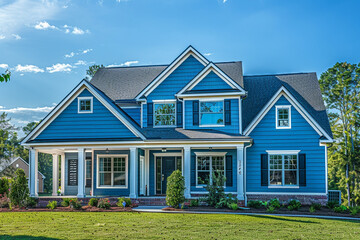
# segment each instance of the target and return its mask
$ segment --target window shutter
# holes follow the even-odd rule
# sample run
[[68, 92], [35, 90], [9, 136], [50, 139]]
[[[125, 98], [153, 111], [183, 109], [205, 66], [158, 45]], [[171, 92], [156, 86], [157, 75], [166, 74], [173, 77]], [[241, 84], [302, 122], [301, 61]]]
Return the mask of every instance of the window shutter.
[[306, 154], [299, 154], [299, 186], [306, 186]]
[[191, 186], [196, 186], [196, 161], [197, 161], [196, 157], [192, 158], [194, 157], [191, 157]]
[[268, 154], [261, 154], [261, 186], [268, 186]]
[[194, 126], [198, 126], [199, 124], [199, 102], [200, 101], [197, 100], [193, 101], [193, 124]]
[[149, 127], [153, 127], [153, 103], [148, 103], [147, 106], [147, 126]]
[[225, 108], [225, 125], [231, 125], [231, 101], [230, 99], [226, 99], [224, 102]]
[[179, 101], [177, 101], [177, 105], [176, 109], [177, 113], [175, 114], [177, 114], [176, 119], [177, 117], [177, 125], [178, 127], [182, 127], [183, 123], [183, 109], [182, 105], [183, 107], [183, 102]]
[[228, 187], [232, 187], [233, 185], [233, 163], [232, 159], [233, 161], [232, 155], [226, 155], [226, 186]]

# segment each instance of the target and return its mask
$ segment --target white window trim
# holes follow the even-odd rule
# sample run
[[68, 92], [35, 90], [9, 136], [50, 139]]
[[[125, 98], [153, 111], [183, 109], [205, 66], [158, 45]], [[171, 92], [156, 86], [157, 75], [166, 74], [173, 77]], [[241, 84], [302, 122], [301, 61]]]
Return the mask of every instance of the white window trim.
[[[220, 99], [200, 99], [199, 102], [199, 127], [225, 127], [225, 116], [224, 99], [222, 98]], [[201, 124], [201, 102], [222, 102], [223, 104], [223, 124], [205, 124]]]
[[[169, 100], [153, 100], [153, 127], [156, 128], [176, 128], [177, 126], [177, 107], [176, 100], [171, 99]], [[156, 118], [155, 109], [155, 105], [158, 104], [172, 104], [170, 103], [174, 103], [175, 107], [175, 124], [173, 125], [168, 125], [156, 126], [155, 123]]]
[[[209, 156], [210, 158], [210, 164], [209, 168], [210, 170], [210, 181], [212, 181], [212, 157], [223, 157], [224, 159], [224, 177], [226, 174], [226, 152], [195, 152], [196, 158], [195, 157], [196, 165], [196, 188], [203, 188], [207, 185], [205, 184], [198, 184], [198, 162], [197, 158], [203, 156]], [[224, 187], [226, 187], [226, 181], [224, 184]]]
[[[276, 105], [275, 107], [276, 111], [275, 113], [276, 119], [276, 129], [291, 129], [291, 105]], [[278, 110], [281, 109], [288, 109], [289, 125], [290, 126], [284, 126], [286, 127], [280, 126], [278, 126]]]
[[[291, 151], [283, 150], [285, 151], [277, 151], [279, 152], [273, 151], [268, 151], [266, 152], [272, 152], [268, 154], [268, 188], [299, 188], [299, 157], [298, 153], [301, 152], [297, 150]], [[285, 180], [284, 155], [297, 155], [297, 170], [296, 168], [297, 176], [297, 184], [295, 185], [285, 185]], [[279, 185], [270, 184], [270, 156], [273, 155], [281, 155], [282, 157], [282, 167], [281, 171], [282, 173], [282, 183], [283, 184]]]
[[[82, 114], [93, 113], [93, 97], [78, 97], [78, 113]], [[83, 100], [90, 100], [91, 104], [90, 105], [91, 110], [89, 111], [81, 111], [80, 108], [80, 101], [82, 101]]]
[[[128, 187], [128, 155], [124, 154], [100, 154], [102, 155], [97, 155], [97, 170], [96, 174], [97, 188], [100, 189], [127, 189]], [[111, 159], [111, 182], [113, 185], [113, 176], [114, 172], [113, 167], [113, 158], [121, 157], [125, 157], [125, 186], [110, 186], [106, 185], [102, 186], [100, 185], [99, 172], [99, 159], [102, 158], [107, 158], [110, 157]]]

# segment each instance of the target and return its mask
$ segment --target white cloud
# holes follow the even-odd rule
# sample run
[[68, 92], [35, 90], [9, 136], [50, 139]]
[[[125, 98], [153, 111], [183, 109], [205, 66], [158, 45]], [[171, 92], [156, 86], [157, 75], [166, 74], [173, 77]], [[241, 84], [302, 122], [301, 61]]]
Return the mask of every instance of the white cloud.
[[87, 49], [85, 50], [84, 51], [83, 49], [82, 54], [85, 54], [93, 50], [91, 49]]
[[31, 108], [23, 107], [19, 107], [7, 109], [5, 107], [1, 106], [0, 107], [0, 112], [11, 113], [15, 114], [16, 113], [36, 112], [39, 113], [47, 113], [51, 111], [54, 107], [55, 106], [47, 107], [39, 107]]
[[64, 32], [68, 34], [69, 33], [71, 33], [75, 35], [82, 35], [86, 33], [90, 33], [90, 31], [88, 30], [84, 30], [80, 28], [75, 26], [76, 27], [70, 26], [65, 24], [63, 27], [64, 28]]
[[0, 35], [0, 40], [7, 38], [4, 36], [4, 35]]
[[127, 62], [120, 64], [116, 65], [118, 64], [112, 64], [105, 67], [121, 67], [125, 66], [128, 67], [134, 64], [136, 64], [140, 62], [138, 61], [127, 61]]
[[65, 55], [65, 58], [71, 58], [75, 56], [75, 55], [79, 55], [86, 54], [92, 51], [94, 49], [87, 49], [83, 50], [79, 50], [78, 52], [72, 52], [68, 54]]
[[21, 38], [22, 37], [17, 34], [12, 34], [12, 35], [16, 40], [20, 40]]
[[78, 60], [74, 65], [87, 65], [87, 62], [82, 60]]
[[81, 29], [77, 27], [74, 27], [73, 32], [72, 30], [72, 34], [79, 35], [83, 35], [85, 32]]
[[71, 58], [76, 55], [75, 54], [74, 52], [73, 52], [70, 53], [65, 55], [65, 58]]
[[223, 0], [223, 3], [226, 3], [227, 1], [228, 0]]
[[46, 69], [49, 73], [60, 72], [70, 72], [73, 67], [72, 65], [68, 64], [62, 64], [59, 63], [55, 64], [51, 67], [46, 67]]
[[204, 56], [211, 56], [213, 54], [211, 53], [205, 53]]
[[41, 22], [34, 26], [35, 29], [42, 30], [52, 29], [56, 29], [58, 28], [54, 26], [49, 24], [48, 22], [44, 21], [42, 22]]
[[44, 72], [44, 70], [34, 65], [25, 65], [23, 66], [19, 64], [15, 67], [15, 71], [18, 72], [33, 72], [37, 73], [40, 72]]
[[[0, 64], [0, 68], [7, 69], [9, 67], [8, 64]], [[0, 105], [0, 107], [1, 107], [1, 106]]]

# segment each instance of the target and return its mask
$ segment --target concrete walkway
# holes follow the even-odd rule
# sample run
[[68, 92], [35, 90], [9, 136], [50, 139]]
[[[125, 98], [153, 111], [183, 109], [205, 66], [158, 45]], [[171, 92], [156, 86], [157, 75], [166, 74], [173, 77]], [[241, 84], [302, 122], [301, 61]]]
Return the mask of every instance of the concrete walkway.
[[166, 207], [164, 206], [137, 206], [139, 207], [132, 209], [135, 211], [141, 212], [160, 213], [171, 213], [192, 214], [224, 214], [239, 215], [243, 215], [254, 216], [258, 215], [265, 216], [263, 215], [270, 216], [291, 217], [296, 217], [317, 218], [326, 219], [339, 220], [349, 220], [360, 221], [360, 218], [348, 217], [329, 216], [315, 215], [307, 215], [285, 214], [263, 213], [252, 213], [230, 212], [217, 212], [195, 211], [182, 211], [184, 210], [175, 211], [161, 210]]

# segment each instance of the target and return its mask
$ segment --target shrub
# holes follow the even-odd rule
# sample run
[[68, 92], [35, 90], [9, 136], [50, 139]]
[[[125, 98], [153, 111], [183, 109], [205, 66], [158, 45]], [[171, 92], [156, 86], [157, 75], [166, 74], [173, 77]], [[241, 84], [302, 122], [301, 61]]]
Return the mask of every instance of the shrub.
[[238, 207], [237, 203], [231, 203], [229, 206], [229, 208], [233, 210], [237, 210], [238, 208]]
[[125, 207], [129, 207], [133, 204], [132, 203], [130, 198], [129, 198], [122, 197], [118, 198], [117, 206], [120, 207], [124, 207], [123, 203], [125, 202]]
[[81, 201], [80, 201], [76, 198], [72, 199], [70, 199], [69, 204], [70, 204], [70, 208], [72, 208], [78, 210], [82, 209], [82, 206]]
[[198, 199], [194, 199], [190, 201], [190, 207], [195, 207], [199, 206], [199, 200]]
[[290, 201], [287, 208], [291, 211], [296, 210], [296, 211], [300, 209], [302, 205], [301, 205], [300, 201], [293, 199], [294, 200], [290, 200]]
[[4, 194], [9, 195], [10, 181], [12, 180], [6, 177], [1, 177], [0, 180], [0, 194], [2, 195]]
[[65, 207], [69, 207], [70, 205], [70, 200], [73, 200], [69, 198], [64, 198], [62, 202], [61, 201], [61, 206]]
[[212, 183], [208, 182], [205, 188], [208, 192], [208, 195], [206, 201], [209, 205], [214, 207], [221, 201], [219, 200], [225, 196], [224, 190], [224, 186], [226, 179], [220, 171], [215, 172], [217, 173], [213, 173], [212, 178]]
[[179, 209], [179, 205], [185, 201], [184, 193], [185, 187], [185, 179], [182, 175], [182, 174], [180, 170], [175, 170], [167, 179], [166, 202], [168, 205]]
[[220, 201], [214, 206], [217, 208], [231, 208], [230, 205], [234, 203], [236, 203], [237, 205], [238, 199], [231, 194], [229, 194], [220, 199]]
[[24, 170], [19, 168], [20, 169], [17, 169], [15, 173], [15, 177], [12, 182], [11, 180], [10, 195], [11, 203], [15, 206], [23, 207], [26, 206], [26, 201], [29, 196], [29, 193], [28, 182], [26, 178]]
[[335, 207], [339, 207], [339, 205], [337, 201], [328, 201], [326, 206], [330, 209], [334, 209]]
[[248, 202], [248, 207], [253, 208], [259, 209], [263, 204], [263, 202], [258, 200], [252, 200]]
[[108, 198], [102, 198], [98, 200], [98, 204], [97, 207], [99, 208], [106, 209], [110, 209], [111, 205], [110, 206], [110, 202]]
[[343, 213], [347, 211], [349, 209], [345, 206], [341, 205], [342, 206], [335, 207], [333, 208], [334, 212], [339, 213]]
[[313, 213], [316, 212], [316, 208], [314, 206], [310, 206], [309, 211], [309, 212]]
[[321, 205], [320, 203], [312, 203], [311, 206], [312, 207], [316, 210], [320, 210], [322, 206]]
[[273, 206], [269, 205], [267, 209], [267, 212], [272, 213], [276, 211], [276, 208]]
[[8, 198], [6, 193], [2, 194], [0, 194], [0, 208], [7, 207], [9, 207], [10, 203], [10, 199]]
[[37, 198], [29, 197], [28, 197], [26, 201], [26, 207], [32, 207], [30, 208], [36, 207], [37, 203], [38, 203], [38, 199]]
[[268, 202], [268, 204], [266, 205], [274, 207], [275, 209], [279, 209], [281, 206], [280, 201], [276, 198], [272, 199]]
[[89, 201], [88, 205], [93, 207], [97, 207], [98, 203], [98, 199], [96, 198], [91, 198]]
[[52, 210], [56, 208], [58, 203], [56, 202], [58, 201], [49, 201], [47, 207], [48, 208]]
[[351, 207], [350, 210], [350, 214], [354, 216], [357, 215], [360, 211], [360, 206], [354, 206], [356, 207]]

